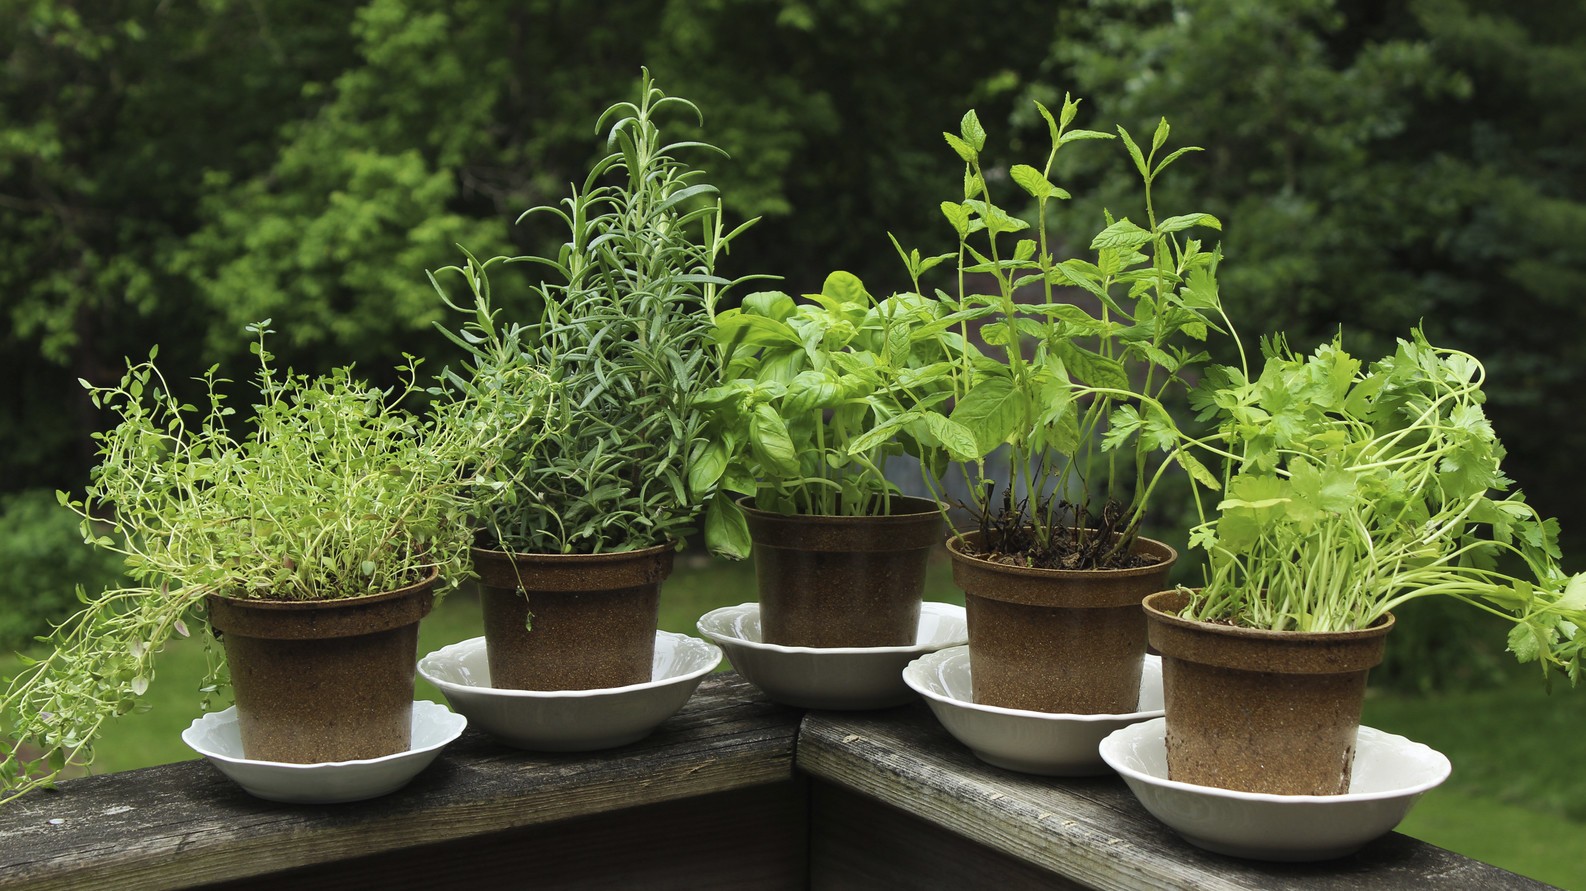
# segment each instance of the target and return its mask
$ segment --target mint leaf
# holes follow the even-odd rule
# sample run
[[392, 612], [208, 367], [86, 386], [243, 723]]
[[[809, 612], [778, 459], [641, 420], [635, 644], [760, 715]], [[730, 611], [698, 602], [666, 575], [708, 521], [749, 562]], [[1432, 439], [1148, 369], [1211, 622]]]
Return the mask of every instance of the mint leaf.
[[1170, 126], [1166, 118], [1162, 117], [1153, 135], [1152, 148], [1153, 154], [1164, 145], [1170, 133]]
[[968, 208], [958, 203], [943, 201], [940, 206], [942, 212], [954, 229], [960, 240], [966, 238], [969, 232], [969, 222], [970, 212]]
[[1120, 124], [1117, 128], [1118, 134], [1122, 139], [1142, 178], [1149, 182], [1151, 178], [1151, 173], [1147, 167], [1145, 159], [1139, 147], [1124, 128]]
[[960, 131], [965, 142], [978, 152], [984, 149], [986, 138], [986, 133], [979, 120], [975, 111], [971, 109], [965, 113], [961, 120]]
[[1069, 193], [1054, 185], [1037, 169], [1029, 165], [1019, 164], [1011, 168], [1010, 175], [1014, 182], [1032, 196], [1038, 199], [1043, 199], [1053, 196], [1063, 199], [1071, 198]]
[[1157, 226], [1155, 232], [1160, 235], [1172, 233], [1198, 226], [1221, 230], [1222, 226], [1219, 220], [1213, 215], [1204, 213], [1196, 213], [1170, 217], [1161, 221]]
[[1116, 389], [1129, 389], [1129, 379], [1121, 363], [1074, 345], [1071, 341], [1063, 340], [1053, 344], [1053, 351], [1066, 365], [1074, 379], [1088, 386]]
[[949, 145], [962, 160], [966, 163], [971, 163], [975, 157], [975, 150], [967, 143], [962, 139], [950, 133], [943, 132], [942, 134]]
[[1091, 250], [1122, 249], [1134, 249], [1152, 241], [1152, 234], [1125, 218], [1110, 225], [1095, 237], [1090, 246]]

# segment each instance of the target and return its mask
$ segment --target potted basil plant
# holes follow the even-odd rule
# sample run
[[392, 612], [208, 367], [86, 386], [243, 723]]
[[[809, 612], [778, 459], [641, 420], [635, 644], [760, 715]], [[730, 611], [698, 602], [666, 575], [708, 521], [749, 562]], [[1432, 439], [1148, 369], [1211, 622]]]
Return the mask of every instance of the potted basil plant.
[[[935, 501], [903, 496], [887, 476], [887, 460], [956, 432], [937, 407], [949, 394], [939, 372], [945, 357], [931, 328], [941, 314], [938, 303], [909, 293], [876, 300], [854, 274], [831, 272], [821, 291], [800, 302], [781, 292], [758, 292], [716, 318], [716, 337], [723, 354], [723, 382], [702, 399], [713, 411], [699, 474], [739, 498], [716, 497], [707, 516], [707, 539], [718, 553], [738, 558], [751, 548], [756, 567], [762, 641], [778, 645], [820, 647], [912, 646], [917, 637], [927, 559], [941, 539], [941, 515]], [[967, 434], [950, 443], [961, 454], [973, 453]]]
[[[1016, 163], [1007, 173], [1018, 193], [994, 200], [995, 183], [982, 165], [987, 134], [972, 110], [945, 139], [965, 164], [963, 199], [940, 205], [956, 236], [957, 294], [940, 294], [956, 332], [946, 370], [953, 396], [948, 422], [973, 438], [975, 460], [952, 465], [964, 475], [974, 527], [954, 530], [948, 544], [956, 580], [966, 593], [973, 694], [978, 703], [1045, 712], [1126, 714], [1136, 707], [1146, 646], [1140, 600], [1163, 586], [1177, 551], [1139, 534], [1152, 494], [1168, 469], [1180, 466], [1204, 485], [1217, 482], [1180, 440], [1163, 400], [1184, 388], [1184, 374], [1205, 358], [1199, 344], [1224, 321], [1215, 278], [1220, 255], [1186, 234], [1193, 228], [1221, 228], [1216, 218], [1204, 213], [1160, 216], [1152, 189], [1167, 167], [1195, 147], [1167, 151], [1169, 125], [1163, 119], [1145, 148], [1120, 126], [1116, 132], [1144, 183], [1143, 217], [1112, 217], [1090, 243], [1095, 259], [1058, 259], [1048, 228], [1054, 206], [1071, 195], [1052, 181], [1061, 151], [1074, 142], [1113, 139], [1113, 134], [1071, 128], [1080, 104], [1067, 96], [1058, 115], [1037, 103], [1051, 140], [1040, 166]], [[918, 291], [920, 274], [944, 257], [923, 259], [913, 251], [904, 258]], [[1009, 200], [1034, 201], [1034, 226], [1005, 208]], [[1007, 463], [987, 460], [996, 451]]]
[[[456, 301], [436, 282], [443, 300], [466, 319], [450, 338], [468, 353], [461, 371], [446, 375], [456, 412], [468, 426], [514, 428], [488, 458], [493, 475], [475, 489], [476, 567], [481, 578], [486, 643], [492, 683], [495, 687], [541, 690], [610, 688], [651, 680], [660, 584], [671, 571], [673, 555], [715, 487], [696, 467], [707, 445], [702, 394], [718, 380], [711, 340], [713, 306], [730, 283], [713, 272], [717, 259], [748, 223], [726, 233], [715, 189], [675, 153], [705, 143], [665, 143], [656, 119], [673, 109], [699, 115], [691, 102], [664, 94], [645, 71], [638, 101], [617, 103], [599, 117], [611, 152], [593, 166], [584, 184], [558, 206], [535, 207], [524, 214], [548, 213], [566, 225], [568, 239], [555, 257], [501, 257], [443, 270], [463, 277], [468, 295]], [[535, 287], [544, 314], [528, 324], [504, 321], [491, 296], [488, 275], [493, 266], [517, 262], [536, 263], [548, 277]]]
[[8, 798], [49, 783], [69, 764], [90, 764], [95, 735], [107, 720], [133, 710], [154, 677], [154, 657], [170, 641], [209, 627], [223, 646], [223, 659], [213, 657], [208, 692], [229, 680], [235, 695], [244, 752], [249, 759], [304, 763], [374, 758], [409, 748], [417, 626], [437, 595], [468, 573], [468, 484], [462, 473], [485, 444], [469, 431], [439, 419], [422, 419], [399, 405], [419, 389], [411, 356], [401, 386], [391, 393], [358, 381], [345, 369], [316, 378], [277, 369], [266, 346], [267, 321], [251, 327], [258, 366], [246, 416], [238, 424], [214, 367], [201, 377], [208, 406], [183, 405], [155, 364], [157, 349], [110, 387], [88, 387], [93, 403], [117, 419], [99, 439], [99, 460], [83, 499], [58, 498], [81, 517], [86, 542], [124, 555], [127, 584], [82, 598], [86, 606], [54, 630], [51, 653], [26, 664], [5, 690], [0, 715], [5, 740], [0, 768]]
[[1218, 421], [1217, 432], [1198, 443], [1226, 461], [1224, 492], [1216, 512], [1193, 529], [1189, 543], [1208, 557], [1203, 588], [1159, 592], [1146, 600], [1151, 643], [1164, 654], [1168, 770], [1174, 780], [1248, 791], [1288, 794], [1335, 794], [1348, 790], [1367, 671], [1380, 661], [1395, 611], [1422, 597], [1450, 597], [1515, 623], [1507, 641], [1518, 659], [1579, 677], [1586, 620], [1586, 575], [1568, 576], [1560, 570], [1556, 521], [1542, 518], [1501, 470], [1504, 450], [1482, 408], [1484, 370], [1474, 356], [1433, 346], [1418, 329], [1390, 355], [1366, 368], [1334, 341], [1301, 358], [1279, 341], [1269, 344], [1259, 377], [1234, 368], [1213, 368], [1195, 399], [1205, 415]]

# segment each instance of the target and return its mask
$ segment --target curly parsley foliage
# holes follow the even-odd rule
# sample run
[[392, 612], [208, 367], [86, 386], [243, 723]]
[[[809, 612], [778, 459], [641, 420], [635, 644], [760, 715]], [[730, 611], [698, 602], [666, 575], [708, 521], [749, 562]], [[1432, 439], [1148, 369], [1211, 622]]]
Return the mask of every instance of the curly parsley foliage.
[[1443, 594], [1513, 621], [1508, 645], [1519, 660], [1565, 670], [1573, 682], [1579, 677], [1586, 610], [1586, 575], [1569, 577], [1561, 570], [1557, 522], [1540, 516], [1502, 471], [1503, 447], [1483, 410], [1485, 369], [1471, 354], [1432, 346], [1418, 330], [1389, 356], [1366, 369], [1335, 340], [1302, 359], [1280, 341], [1263, 344], [1265, 364], [1257, 378], [1228, 366], [1212, 370], [1192, 399], [1204, 418], [1217, 418], [1219, 432], [1202, 443], [1228, 460], [1225, 492], [1216, 515], [1193, 529], [1190, 544], [1208, 553], [1207, 580], [1189, 610], [1196, 618], [1276, 630], [1331, 631], [1359, 629], [1416, 598]]

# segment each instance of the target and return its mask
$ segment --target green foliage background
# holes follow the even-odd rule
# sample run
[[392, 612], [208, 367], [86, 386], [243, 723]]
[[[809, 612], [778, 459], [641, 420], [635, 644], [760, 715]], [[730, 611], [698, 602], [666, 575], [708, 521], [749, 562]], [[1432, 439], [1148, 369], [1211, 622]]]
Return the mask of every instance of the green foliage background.
[[[1209, 150], [1178, 165], [1160, 203], [1209, 211], [1224, 220], [1223, 298], [1248, 335], [1286, 329], [1301, 350], [1343, 328], [1351, 352], [1375, 356], [1419, 321], [1434, 341], [1474, 352], [1489, 365], [1494, 420], [1511, 450], [1508, 468], [1544, 513], [1560, 515], [1574, 569], [1586, 538], [1585, 479], [1573, 466], [1586, 441], [1575, 385], [1586, 367], [1586, 156], [1571, 147], [1586, 125], [1586, 8], [1573, 0], [1091, 0], [993, 0], [969, 10], [948, 0], [533, 0], [366, 0], [353, 4], [235, 0], [0, 0], [0, 381], [0, 491], [81, 487], [98, 423], [76, 379], [106, 384], [156, 340], [170, 368], [245, 367], [247, 322], [273, 317], [283, 363], [318, 370], [355, 360], [376, 375], [406, 349], [441, 364], [453, 357], [430, 324], [442, 314], [422, 272], [452, 262], [458, 242], [484, 254], [552, 251], [552, 230], [510, 222], [526, 206], [555, 201], [602, 151], [591, 122], [611, 100], [632, 95], [643, 63], [667, 90], [702, 106], [709, 138], [733, 156], [710, 167], [732, 218], [765, 217], [736, 244], [725, 273], [778, 272], [790, 294], [814, 291], [833, 268], [856, 272], [880, 294], [907, 284], [885, 233], [925, 251], [950, 250], [952, 234], [935, 207], [961, 175], [940, 137], [970, 106], [1008, 139], [1009, 164], [1045, 134], [1027, 99], [1059, 104], [1064, 90], [1088, 100], [1079, 125], [1147, 132], [1166, 114], [1176, 137]], [[1073, 152], [1083, 196], [1066, 218], [1077, 250], [1106, 206], [1127, 215], [1132, 174], [1120, 152]], [[502, 276], [496, 292], [509, 309], [531, 313], [529, 283]]]

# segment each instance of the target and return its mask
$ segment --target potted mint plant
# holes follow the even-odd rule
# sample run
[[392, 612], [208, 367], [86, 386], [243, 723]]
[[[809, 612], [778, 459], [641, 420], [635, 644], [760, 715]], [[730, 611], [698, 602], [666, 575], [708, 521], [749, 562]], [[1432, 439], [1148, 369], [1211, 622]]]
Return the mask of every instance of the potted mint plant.
[[[549, 213], [566, 225], [568, 240], [555, 257], [496, 258], [446, 270], [463, 276], [469, 292], [462, 302], [440, 295], [467, 319], [451, 338], [468, 353], [462, 372], [446, 375], [459, 423], [479, 428], [512, 427], [488, 460], [494, 475], [475, 490], [476, 567], [480, 575], [491, 680], [495, 687], [546, 690], [606, 688], [647, 681], [651, 676], [660, 584], [671, 571], [673, 554], [714, 489], [714, 479], [696, 469], [708, 446], [701, 396], [718, 378], [710, 342], [715, 302], [732, 283], [715, 275], [716, 260], [748, 223], [726, 233], [715, 189], [674, 153], [711, 147], [699, 142], [667, 144], [656, 120], [670, 109], [700, 114], [687, 100], [666, 96], [644, 71], [638, 102], [616, 103], [600, 117], [596, 132], [606, 128], [609, 154], [595, 164], [583, 186], [555, 207], [537, 207], [524, 214]], [[544, 314], [534, 323], [506, 323], [491, 298], [488, 275], [492, 266], [511, 262], [534, 262], [549, 276], [535, 288]]]
[[[1151, 496], [1167, 469], [1179, 465], [1204, 485], [1216, 481], [1181, 442], [1163, 400], [1184, 387], [1184, 373], [1205, 358], [1199, 344], [1223, 321], [1215, 277], [1220, 255], [1185, 235], [1196, 227], [1221, 228], [1207, 213], [1159, 216], [1152, 189], [1167, 167], [1195, 147], [1166, 151], [1170, 128], [1164, 119], [1144, 149], [1120, 126], [1117, 133], [1145, 184], [1142, 222], [1106, 215], [1106, 225], [1089, 244], [1095, 260], [1059, 259], [1048, 231], [1052, 209], [1070, 194], [1052, 182], [1060, 152], [1073, 142], [1112, 139], [1112, 134], [1071, 128], [1080, 104], [1067, 96], [1057, 116], [1037, 103], [1050, 135], [1049, 150], [1039, 165], [1014, 164], [1007, 177], [1034, 206], [1034, 227], [993, 198], [995, 183], [981, 163], [987, 135], [973, 110], [945, 140], [965, 163], [963, 200], [943, 202], [942, 211], [956, 234], [957, 294], [941, 296], [949, 306], [946, 374], [953, 396], [949, 425], [973, 439], [975, 461], [955, 463], [968, 484], [974, 528], [954, 529], [948, 544], [956, 580], [966, 593], [974, 697], [978, 703], [1049, 712], [1122, 713], [1135, 709], [1146, 645], [1139, 601], [1163, 585], [1177, 554], [1171, 546], [1139, 535]], [[945, 257], [923, 258], [913, 251], [904, 257], [918, 291], [920, 274]], [[1008, 459], [1004, 478], [986, 458], [1001, 449]]]
[[1279, 341], [1269, 345], [1261, 373], [1252, 379], [1243, 369], [1213, 368], [1196, 398], [1205, 415], [1218, 420], [1218, 431], [1197, 443], [1225, 461], [1224, 493], [1215, 513], [1192, 530], [1190, 543], [1208, 557], [1204, 587], [1156, 593], [1146, 600], [1151, 643], [1163, 653], [1170, 778], [1196, 784], [1279, 794], [1335, 794], [1348, 790], [1367, 671], [1380, 661], [1395, 611], [1422, 597], [1447, 596], [1514, 622], [1508, 646], [1520, 660], [1567, 671], [1572, 682], [1579, 677], [1586, 616], [1586, 575], [1568, 576], [1560, 569], [1556, 522], [1542, 518], [1501, 470], [1502, 445], [1483, 411], [1483, 367], [1469, 354], [1435, 347], [1417, 330], [1390, 355], [1366, 368], [1335, 341], [1299, 357]]
[[430, 610], [438, 584], [454, 584], [468, 572], [468, 500], [463, 472], [483, 446], [472, 432], [438, 419], [422, 419], [399, 405], [418, 389], [413, 358], [394, 394], [366, 384], [344, 370], [316, 378], [277, 369], [266, 346], [267, 321], [253, 327], [258, 367], [240, 426], [214, 367], [201, 377], [209, 403], [202, 409], [180, 402], [150, 357], [129, 367], [117, 386], [89, 388], [93, 404], [117, 417], [116, 426], [97, 436], [100, 457], [84, 499], [59, 498], [80, 516], [86, 542], [124, 555], [128, 583], [93, 596], [52, 634], [53, 651], [23, 668], [6, 689], [0, 711], [5, 742], [0, 771], [9, 797], [50, 782], [68, 763], [91, 763], [93, 738], [105, 721], [132, 710], [154, 677], [154, 656], [171, 640], [207, 623], [225, 648], [206, 690], [231, 680], [245, 753], [249, 759], [305, 763], [377, 757], [408, 750], [418, 621]]
[[[935, 501], [903, 496], [885, 474], [887, 460], [955, 431], [936, 407], [949, 395], [939, 373], [945, 356], [932, 329], [941, 312], [938, 303], [909, 293], [876, 300], [855, 275], [839, 271], [829, 274], [821, 291], [799, 302], [781, 292], [758, 292], [716, 318], [716, 337], [722, 348], [723, 382], [703, 398], [713, 411], [699, 475], [740, 499], [716, 497], [707, 518], [707, 538], [717, 552], [740, 558], [751, 545], [756, 568], [762, 642], [790, 646], [833, 647], [906, 646], [916, 642], [928, 554], [940, 542], [941, 516]], [[973, 452], [966, 434], [952, 444], [963, 453]]]

